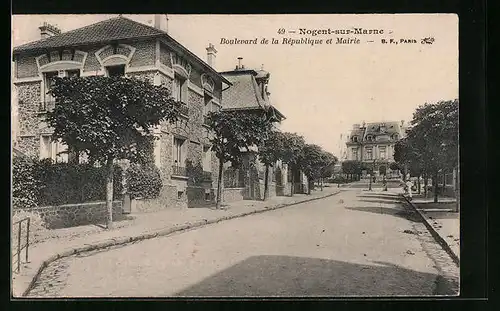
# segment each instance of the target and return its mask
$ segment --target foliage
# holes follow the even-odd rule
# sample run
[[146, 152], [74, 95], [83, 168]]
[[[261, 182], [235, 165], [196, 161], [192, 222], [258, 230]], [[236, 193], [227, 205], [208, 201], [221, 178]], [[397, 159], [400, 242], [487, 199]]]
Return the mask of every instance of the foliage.
[[203, 183], [204, 179], [204, 172], [203, 167], [200, 162], [195, 163], [194, 165], [192, 160], [186, 160], [186, 173], [188, 177], [188, 185], [200, 185]]
[[321, 174], [321, 171], [323, 163], [323, 151], [320, 146], [313, 144], [306, 144], [303, 149], [300, 155], [299, 167], [311, 182], [320, 178]]
[[397, 171], [400, 170], [400, 165], [396, 162], [392, 162], [389, 164], [389, 168], [393, 171]]
[[334, 183], [341, 184], [346, 183], [348, 182], [347, 178], [346, 178], [343, 176], [336, 176], [328, 180], [330, 183]]
[[[65, 163], [54, 163], [49, 159], [39, 160], [20, 158], [15, 157], [13, 161], [13, 209], [26, 208], [33, 208], [39, 206], [47, 206], [67, 204], [73, 204], [94, 201], [101, 201], [105, 199], [105, 190], [104, 186], [105, 178], [105, 167], [95, 167], [88, 164], [80, 164], [76, 165]], [[114, 184], [115, 198], [119, 196], [122, 191], [122, 184], [118, 182]], [[120, 167], [116, 165], [114, 171], [115, 180], [121, 180], [122, 173]]]
[[342, 170], [345, 174], [360, 175], [362, 172], [363, 168], [363, 164], [361, 161], [353, 160], [342, 161]]
[[130, 166], [126, 171], [126, 176], [127, 192], [130, 194], [131, 198], [141, 198], [150, 199], [158, 197], [163, 186], [159, 170], [155, 165], [148, 164], [144, 165], [133, 163], [132, 162]]
[[[146, 81], [117, 77], [90, 76], [86, 77], [56, 78], [54, 86], [48, 91], [56, 100], [55, 107], [53, 111], [47, 113], [46, 120], [47, 124], [54, 129], [53, 138], [61, 140], [74, 150], [87, 153], [91, 162], [105, 163], [107, 168], [106, 181], [106, 204], [108, 212], [107, 227], [112, 228], [112, 188], [115, 183], [112, 177], [113, 161], [117, 159], [128, 159], [134, 161], [141, 156], [141, 146], [150, 145], [154, 137], [153, 129], [165, 120], [173, 124], [179, 117], [181, 104], [172, 98], [168, 89], [161, 86], [156, 86]], [[151, 160], [142, 159], [143, 163]]]
[[168, 90], [160, 86], [155, 86], [146, 81], [117, 77], [91, 76], [87, 77], [55, 78], [55, 84], [49, 92], [56, 98], [55, 108], [46, 115], [47, 124], [54, 128], [54, 137], [63, 141], [69, 146], [88, 153], [90, 159], [105, 162], [109, 157], [116, 158], [132, 159], [138, 156], [138, 150], [137, 145], [144, 144], [153, 137], [152, 127], [159, 125], [161, 121], [176, 122], [180, 105], [171, 98]]
[[332, 153], [325, 151], [323, 151], [322, 159], [323, 165], [321, 169], [321, 175], [320, 177], [324, 178], [328, 178], [332, 176], [334, 173], [335, 164], [338, 162], [338, 158], [333, 155]]
[[19, 157], [13, 157], [12, 168], [12, 203], [14, 209], [21, 208], [30, 208], [37, 207], [38, 203], [39, 189], [40, 185], [39, 180], [35, 178], [36, 164], [36, 160], [23, 157]]
[[223, 162], [230, 161], [234, 167], [240, 166], [242, 152], [251, 150], [250, 148], [262, 145], [265, 140], [267, 140], [271, 132], [271, 123], [264, 114], [251, 113], [242, 111], [227, 111], [223, 110], [216, 112], [210, 112], [208, 115], [209, 125], [212, 130], [214, 135], [211, 139], [212, 149], [218, 158], [223, 160]]
[[269, 135], [266, 139], [262, 141], [258, 148], [258, 152], [260, 161], [265, 165], [274, 166], [276, 162], [283, 159], [285, 151], [284, 147], [284, 136], [281, 132], [276, 130], [272, 130]]
[[[100, 201], [105, 200], [106, 194], [104, 185], [106, 177], [106, 167], [96, 167], [86, 164], [53, 163], [49, 158], [38, 162], [36, 172], [36, 177], [40, 184], [39, 197], [40, 206], [47, 206], [67, 204], [72, 204], [95, 201]], [[114, 185], [114, 197], [118, 198], [122, 192], [122, 182], [116, 182]], [[115, 181], [121, 181], [122, 176], [122, 169], [117, 165], [115, 165], [114, 172]]]
[[396, 144], [394, 158], [400, 164], [407, 164], [413, 175], [430, 174], [434, 177], [435, 194], [434, 201], [437, 202], [437, 187], [436, 178], [440, 169], [451, 169], [458, 166], [458, 112], [459, 104], [458, 99], [447, 101], [441, 101], [434, 104], [426, 104], [417, 108], [414, 114], [411, 123], [412, 126], [408, 133], [407, 137]]
[[305, 139], [301, 136], [294, 133], [286, 132], [282, 133], [283, 145], [283, 149], [282, 158], [283, 162], [288, 164], [292, 166], [296, 166], [301, 157], [302, 151], [305, 146]]

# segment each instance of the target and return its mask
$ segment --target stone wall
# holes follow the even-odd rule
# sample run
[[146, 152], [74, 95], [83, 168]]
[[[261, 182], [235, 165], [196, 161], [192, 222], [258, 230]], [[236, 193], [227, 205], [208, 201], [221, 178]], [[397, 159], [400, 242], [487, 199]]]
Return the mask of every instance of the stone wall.
[[187, 204], [189, 208], [200, 207], [204, 207], [212, 205], [215, 203], [215, 193], [214, 189], [210, 189], [210, 194], [208, 199], [207, 201], [206, 193], [206, 189], [202, 187], [188, 187], [186, 188], [187, 196]]
[[36, 62], [35, 56], [29, 55], [21, 55], [16, 57], [17, 61], [17, 67], [16, 65], [17, 70], [16, 75], [17, 78], [23, 78], [34, 77], [38, 76], [38, 68]]
[[231, 202], [243, 200], [245, 196], [245, 188], [224, 188], [222, 198], [223, 198], [223, 202]]
[[[48, 229], [55, 229], [72, 227], [91, 224], [104, 224], [107, 220], [107, 211], [105, 202], [89, 202], [91, 203], [73, 204], [63, 205], [57, 206], [41, 207], [29, 209], [23, 209], [15, 210], [14, 214], [20, 211], [31, 212], [40, 215]], [[122, 201], [113, 201], [113, 220], [119, 220], [123, 217], [122, 212]]]

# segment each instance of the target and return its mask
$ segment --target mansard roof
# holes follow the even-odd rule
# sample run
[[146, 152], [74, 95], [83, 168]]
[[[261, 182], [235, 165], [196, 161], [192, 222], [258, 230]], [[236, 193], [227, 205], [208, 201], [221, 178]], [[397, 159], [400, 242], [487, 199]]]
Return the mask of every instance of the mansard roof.
[[270, 102], [266, 93], [263, 94], [257, 82], [256, 77], [259, 74], [254, 70], [243, 70], [238, 70], [222, 72], [221, 73], [224, 77], [232, 83], [232, 87], [226, 90], [222, 94], [222, 101], [224, 104], [224, 109], [231, 110], [249, 110], [262, 109], [266, 111], [272, 110], [276, 117], [280, 119], [285, 119], [284, 115], [275, 107]]
[[13, 49], [13, 55], [24, 53], [37, 52], [60, 48], [69, 47], [85, 46], [116, 41], [159, 38], [164, 42], [173, 48], [181, 51], [191, 57], [201, 66], [206, 70], [220, 78], [225, 84], [229, 82], [210, 66], [205, 62], [171, 37], [165, 32], [156, 28], [129, 19], [122, 16], [109, 19], [56, 35], [18, 46]]
[[367, 123], [362, 126], [352, 129], [350, 136], [351, 138], [357, 136], [358, 138], [358, 142], [364, 142], [368, 136], [373, 136], [373, 137], [381, 135], [386, 135], [391, 136], [395, 134], [399, 135], [399, 138], [403, 137], [405, 133], [404, 134], [404, 129], [399, 122], [390, 121], [388, 122], [377, 122]]

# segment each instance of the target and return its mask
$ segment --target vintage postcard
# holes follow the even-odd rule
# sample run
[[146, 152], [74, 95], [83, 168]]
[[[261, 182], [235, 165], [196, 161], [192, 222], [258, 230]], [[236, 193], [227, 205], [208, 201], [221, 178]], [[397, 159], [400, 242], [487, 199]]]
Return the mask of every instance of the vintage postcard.
[[13, 15], [12, 21], [12, 293], [15, 298], [56, 297], [429, 297], [459, 296], [460, 225], [460, 190], [458, 148], [458, 16], [454, 14], [184, 15], [159, 14], [139, 15]]

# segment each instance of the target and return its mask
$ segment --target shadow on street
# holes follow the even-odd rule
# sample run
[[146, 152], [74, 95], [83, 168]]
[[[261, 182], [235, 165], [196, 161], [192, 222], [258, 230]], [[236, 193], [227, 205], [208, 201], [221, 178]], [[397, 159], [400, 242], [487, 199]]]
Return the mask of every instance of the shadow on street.
[[385, 262], [376, 262], [372, 265], [357, 264], [339, 261], [314, 258], [283, 256], [253, 256], [207, 278], [193, 286], [179, 292], [174, 296], [235, 296], [239, 297], [246, 296], [372, 296], [376, 295], [391, 296], [453, 295], [457, 294], [450, 290], [451, 286], [440, 286], [441, 293], [433, 292], [437, 278], [436, 274], [418, 272]]
[[380, 199], [361, 199], [358, 201], [363, 202], [373, 203], [388, 204], [399, 204], [400, 202], [399, 200], [395, 200], [385, 199], [384, 200]]
[[[401, 205], [398, 205], [398, 207], [394, 208], [378, 206], [354, 207], [349, 207], [347, 206], [344, 208], [355, 211], [368, 212], [378, 214], [384, 214], [403, 218], [413, 222], [421, 222], [421, 219], [416, 213], [405, 208]], [[386, 203], [388, 202], [383, 202]]]

